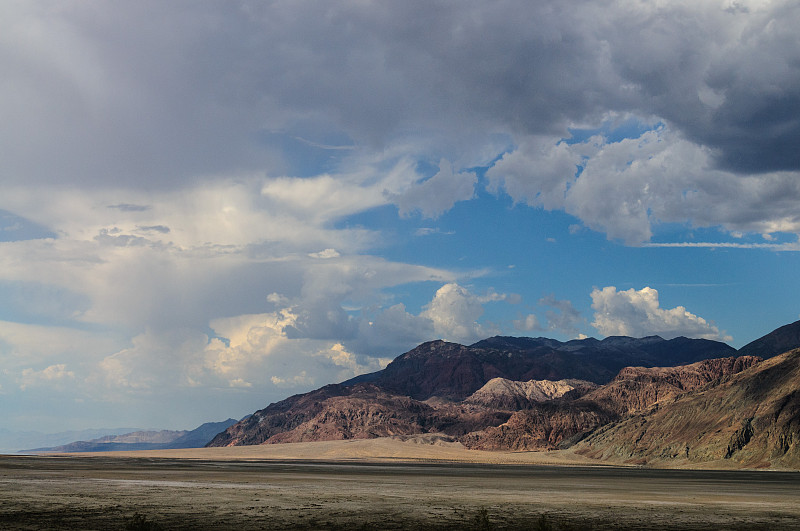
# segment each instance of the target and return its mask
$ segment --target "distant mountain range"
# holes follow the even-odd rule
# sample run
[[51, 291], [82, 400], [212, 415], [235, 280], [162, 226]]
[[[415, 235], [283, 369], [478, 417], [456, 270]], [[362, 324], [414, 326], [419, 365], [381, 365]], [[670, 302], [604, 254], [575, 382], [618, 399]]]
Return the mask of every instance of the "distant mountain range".
[[189, 431], [157, 430], [144, 431], [139, 430], [121, 434], [109, 435], [89, 440], [81, 440], [50, 447], [42, 447], [21, 451], [25, 453], [46, 452], [89, 452], [145, 450], [185, 448], [202, 448], [218, 433], [238, 422], [234, 419], [227, 419], [226, 421], [205, 423], [197, 428]]
[[118, 435], [141, 430], [139, 428], [127, 427], [120, 428], [104, 428], [66, 431], [53, 433], [44, 433], [36, 431], [14, 431], [0, 428], [0, 453], [12, 453], [20, 451], [24, 448], [45, 447], [51, 447], [79, 440], [88, 440], [110, 435]]
[[274, 403], [219, 433], [207, 446], [227, 446], [363, 438], [438, 433], [474, 449], [537, 450], [573, 447], [585, 455], [614, 462], [654, 463], [673, 460], [692, 462], [724, 460], [732, 466], [768, 466], [800, 468], [800, 372], [800, 350], [786, 352], [800, 347], [800, 321], [780, 328], [737, 351], [726, 344], [709, 340], [613, 337], [562, 342], [544, 338], [493, 337], [468, 346], [440, 341], [427, 342], [393, 360], [385, 369]]

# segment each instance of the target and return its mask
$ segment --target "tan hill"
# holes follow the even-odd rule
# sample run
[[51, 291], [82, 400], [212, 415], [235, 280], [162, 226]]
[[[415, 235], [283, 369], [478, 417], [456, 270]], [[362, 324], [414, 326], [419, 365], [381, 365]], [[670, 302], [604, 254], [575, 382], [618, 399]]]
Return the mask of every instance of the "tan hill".
[[670, 401], [661, 401], [653, 411], [636, 415], [599, 429], [575, 449], [583, 455], [598, 459], [646, 464], [671, 463], [700, 463], [714, 461], [727, 461], [734, 467], [775, 467], [800, 468], [800, 348], [762, 362], [728, 378], [714, 387], [704, 387], [679, 395]]
[[750, 357], [730, 358], [703, 361], [684, 366], [657, 368], [631, 367], [623, 369], [613, 381], [592, 391], [577, 399], [535, 404], [526, 409], [516, 412], [503, 424], [465, 435], [460, 440], [468, 448], [486, 450], [544, 450], [567, 446], [600, 426], [619, 419], [637, 411], [646, 410], [665, 400], [669, 400], [690, 390], [718, 384], [726, 378], [760, 362], [760, 358]]
[[506, 409], [517, 410], [527, 408], [535, 403], [548, 401], [568, 395], [574, 399], [598, 387], [598, 385], [584, 380], [570, 379], [564, 379], [557, 381], [545, 380], [515, 381], [503, 378], [494, 378], [466, 399], [465, 403], [482, 405], [499, 409]]

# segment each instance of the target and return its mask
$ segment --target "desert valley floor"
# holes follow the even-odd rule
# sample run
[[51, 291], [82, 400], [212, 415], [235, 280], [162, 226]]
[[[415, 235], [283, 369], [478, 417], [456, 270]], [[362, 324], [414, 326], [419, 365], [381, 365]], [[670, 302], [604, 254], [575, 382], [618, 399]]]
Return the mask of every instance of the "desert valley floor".
[[800, 529], [800, 472], [656, 469], [597, 466], [565, 452], [526, 453], [466, 451], [453, 446], [386, 439], [379, 440], [105, 454], [86, 456], [0, 456], [0, 529], [560, 529]]

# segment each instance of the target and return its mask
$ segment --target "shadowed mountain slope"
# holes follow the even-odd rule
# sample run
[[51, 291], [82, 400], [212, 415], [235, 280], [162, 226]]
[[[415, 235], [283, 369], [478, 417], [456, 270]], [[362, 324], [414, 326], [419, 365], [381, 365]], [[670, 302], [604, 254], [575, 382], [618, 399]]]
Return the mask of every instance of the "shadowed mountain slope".
[[685, 393], [649, 412], [636, 415], [597, 430], [579, 446], [580, 453], [594, 458], [639, 463], [729, 461], [736, 466], [800, 468], [800, 349], [796, 349], [755, 365], [726, 379], [718, 385]]
[[748, 344], [738, 350], [739, 355], [749, 355], [758, 356], [766, 359], [793, 349], [800, 347], [800, 320], [783, 326]]

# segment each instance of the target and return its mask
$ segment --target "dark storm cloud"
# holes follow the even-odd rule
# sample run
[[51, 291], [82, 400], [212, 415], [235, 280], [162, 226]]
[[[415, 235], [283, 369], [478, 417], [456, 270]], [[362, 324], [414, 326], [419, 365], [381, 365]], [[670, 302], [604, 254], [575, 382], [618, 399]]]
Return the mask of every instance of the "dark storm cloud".
[[[795, 3], [777, 2], [750, 10], [716, 2], [649, 4], [618, 2], [530, 2], [506, 1], [360, 3], [356, 2], [234, 2], [102, 4], [61, 3], [57, 17], [41, 18], [36, 8], [6, 7], [9, 23], [1, 55], [6, 59], [4, 161], [22, 179], [165, 186], [222, 172], [286, 168], [279, 151], [259, 141], [259, 131], [278, 130], [301, 134], [314, 130], [339, 131], [363, 146], [378, 146], [415, 130], [436, 130], [439, 148], [467, 152], [489, 132], [566, 134], [570, 124], [598, 124], [607, 112], [661, 116], [692, 140], [714, 149], [721, 166], [743, 172], [798, 169], [800, 51], [794, 30], [800, 23], [800, 10]], [[34, 21], [48, 31], [33, 31]]]
[[746, 9], [743, 5], [732, 1], [728, 10], [718, 3], [699, 2], [682, 5], [676, 2], [651, 10], [643, 9], [617, 13], [607, 31], [612, 66], [632, 87], [639, 100], [631, 111], [658, 115], [668, 120], [689, 139], [714, 149], [721, 168], [740, 173], [753, 173], [800, 169], [800, 61], [800, 51], [796, 29], [800, 23], [800, 8], [796, 2], [762, 2], [763, 9]]

